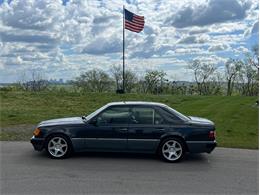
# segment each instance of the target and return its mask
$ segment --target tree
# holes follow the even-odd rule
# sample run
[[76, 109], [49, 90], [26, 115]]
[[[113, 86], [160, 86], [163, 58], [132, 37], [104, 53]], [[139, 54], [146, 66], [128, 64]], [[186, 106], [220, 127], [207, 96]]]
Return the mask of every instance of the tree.
[[212, 76], [216, 69], [215, 65], [211, 64], [202, 63], [202, 62], [198, 60], [194, 60], [189, 64], [187, 68], [193, 71], [196, 84], [197, 84], [197, 89], [199, 93], [199, 95], [208, 95], [209, 93], [209, 89], [210, 85], [209, 81], [211, 76]]
[[248, 61], [249, 63], [257, 69], [259, 75], [259, 46], [258, 44], [254, 46], [253, 46], [252, 50], [253, 54], [250, 56], [249, 54]]
[[147, 71], [144, 78], [146, 87], [146, 92], [153, 93], [162, 93], [163, 89], [163, 83], [165, 82], [165, 78], [166, 74], [164, 71], [157, 71], [155, 71], [151, 70]]
[[45, 79], [44, 78], [44, 74], [39, 71], [35, 70], [33, 70], [29, 72], [23, 72], [20, 80], [18, 85], [24, 90], [27, 91], [31, 91], [36, 92], [41, 91], [46, 90], [49, 84], [47, 80]]
[[247, 58], [243, 61], [241, 70], [239, 75], [240, 83], [240, 90], [242, 95], [251, 96], [252, 96], [258, 95], [259, 85], [258, 87], [259, 81], [259, 58], [258, 45], [257, 45], [252, 48], [252, 53], [250, 53], [246, 54]]
[[114, 80], [116, 85], [116, 89], [119, 90], [117, 89], [122, 89], [122, 68], [119, 67], [121, 66], [115, 66], [114, 64], [110, 70], [112, 74], [112, 76]]
[[[128, 69], [126, 70], [125, 71], [125, 91], [129, 93], [134, 89], [135, 85], [137, 82], [137, 78], [136, 74], [132, 70]], [[116, 89], [122, 89], [123, 75], [122, 71], [122, 67], [120, 66], [112, 66], [111, 70], [110, 70], [112, 74], [114, 81], [116, 84]]]
[[240, 82], [242, 86], [242, 95], [250, 96], [257, 95], [258, 95], [258, 74], [256, 68], [254, 67], [246, 61], [245, 61], [242, 68], [239, 76], [240, 78]]
[[225, 63], [225, 75], [227, 83], [227, 96], [231, 96], [232, 94], [235, 80], [239, 73], [242, 67], [242, 61], [238, 60], [230, 59]]
[[75, 85], [80, 88], [81, 88], [85, 91], [96, 92], [102, 92], [109, 91], [112, 81], [108, 74], [102, 70], [96, 69], [92, 69], [94, 70], [90, 70], [82, 74], [78, 77], [75, 79], [74, 84]]

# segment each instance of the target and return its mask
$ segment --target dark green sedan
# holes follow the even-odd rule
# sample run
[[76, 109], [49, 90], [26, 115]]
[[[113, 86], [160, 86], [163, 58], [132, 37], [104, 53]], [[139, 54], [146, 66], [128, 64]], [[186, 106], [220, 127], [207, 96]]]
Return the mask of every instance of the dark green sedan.
[[130, 102], [116, 102], [110, 103], [104, 106], [87, 116], [57, 119], [42, 121], [33, 132], [34, 136], [30, 139], [35, 150], [41, 151], [45, 148], [50, 157], [55, 158], [64, 158], [69, 156], [74, 152], [92, 151], [101, 152], [122, 152], [145, 153], [156, 153], [164, 160], [168, 162], [176, 162], [182, 160], [186, 152], [193, 153], [201, 153], [205, 152], [210, 153], [216, 147], [215, 132], [215, 126], [213, 122], [207, 119], [183, 115], [165, 104], [150, 102], [138, 102], [132, 101]]

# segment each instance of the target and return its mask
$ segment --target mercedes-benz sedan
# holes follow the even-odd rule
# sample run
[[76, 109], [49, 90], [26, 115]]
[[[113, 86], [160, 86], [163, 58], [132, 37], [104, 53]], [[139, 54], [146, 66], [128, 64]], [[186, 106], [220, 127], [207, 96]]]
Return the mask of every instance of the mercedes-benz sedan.
[[45, 149], [51, 158], [64, 158], [69, 156], [72, 152], [95, 151], [152, 153], [156, 153], [164, 160], [170, 162], [176, 162], [181, 160], [184, 156], [186, 152], [195, 153], [201, 153], [205, 152], [210, 153], [216, 147], [215, 132], [215, 126], [213, 122], [207, 119], [183, 115], [165, 104], [149, 102], [113, 102], [104, 106], [87, 116], [69, 118], [65, 118], [42, 121], [33, 132], [34, 136], [31, 139], [34, 149], [40, 151]]

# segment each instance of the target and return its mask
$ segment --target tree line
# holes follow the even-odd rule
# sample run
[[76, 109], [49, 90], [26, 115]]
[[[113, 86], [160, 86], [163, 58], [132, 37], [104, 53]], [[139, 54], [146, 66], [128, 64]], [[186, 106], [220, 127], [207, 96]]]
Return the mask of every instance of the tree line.
[[[138, 76], [133, 70], [127, 70], [125, 73], [126, 93], [133, 93], [171, 94], [188, 95], [225, 95], [229, 96], [234, 95], [257, 96], [259, 88], [259, 58], [258, 45], [252, 48], [252, 52], [247, 54], [245, 59], [230, 59], [225, 63], [224, 70], [220, 71], [216, 64], [206, 63], [199, 60], [195, 60], [189, 63], [187, 67], [193, 74], [194, 82], [187, 82], [175, 81], [167, 79], [167, 73], [161, 70], [147, 70], [143, 76]], [[122, 88], [122, 70], [121, 66], [113, 66], [108, 73], [99, 69], [90, 70], [82, 74], [73, 81], [71, 82], [79, 89], [88, 92], [110, 92]]]
[[[233, 95], [256, 96], [258, 95], [259, 85], [259, 55], [258, 44], [252, 48], [251, 53], [246, 54], [246, 56], [243, 60], [239, 59], [228, 59], [223, 67], [222, 65], [222, 70], [215, 64], [203, 62], [199, 60], [194, 60], [189, 63], [186, 68], [193, 73], [194, 82], [177, 81], [168, 79], [166, 72], [161, 70], [147, 70], [142, 76], [138, 76], [135, 71], [127, 69], [125, 72], [125, 89], [126, 93], [141, 93], [164, 94], [189, 95], [225, 95], [229, 96]], [[113, 66], [108, 72], [100, 69], [94, 69], [86, 71], [70, 82], [78, 92], [114, 92], [117, 90], [122, 89], [122, 66]], [[48, 83], [43, 79], [42, 75], [37, 75], [33, 72], [32, 80], [26, 82], [22, 80], [19, 83], [20, 88], [27, 91], [40, 91], [46, 89]]]

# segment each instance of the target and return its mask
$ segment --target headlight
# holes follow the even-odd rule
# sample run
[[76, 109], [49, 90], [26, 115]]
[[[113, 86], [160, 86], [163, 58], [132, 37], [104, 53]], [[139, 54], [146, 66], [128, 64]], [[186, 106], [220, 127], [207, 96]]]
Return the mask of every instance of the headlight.
[[38, 128], [36, 128], [33, 132], [34, 137], [35, 136], [39, 136], [41, 132], [42, 131]]

